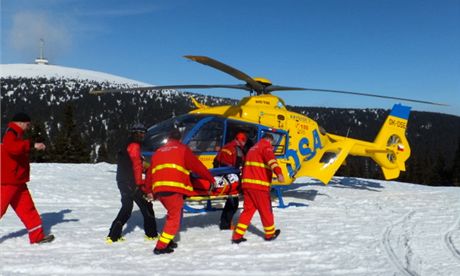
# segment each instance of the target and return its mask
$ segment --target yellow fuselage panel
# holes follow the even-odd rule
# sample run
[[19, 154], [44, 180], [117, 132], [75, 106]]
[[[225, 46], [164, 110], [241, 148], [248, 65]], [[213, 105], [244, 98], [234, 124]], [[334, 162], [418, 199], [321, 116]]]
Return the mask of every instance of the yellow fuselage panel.
[[213, 168], [213, 159], [214, 161], [215, 155], [213, 154], [203, 154], [198, 156], [199, 160], [208, 168]]
[[[248, 123], [256, 124], [275, 129], [283, 130], [288, 133], [288, 143], [285, 147], [285, 154], [278, 157], [278, 162], [281, 167], [286, 180], [286, 184], [291, 183], [294, 179], [288, 176], [294, 174], [303, 162], [316, 160], [326, 145], [330, 142], [327, 136], [320, 133], [317, 123], [311, 119], [301, 114], [289, 111], [286, 109], [282, 100], [275, 96], [269, 95], [252, 96], [245, 98], [236, 106], [225, 106], [200, 108], [192, 111], [189, 113], [199, 114], [220, 115], [230, 119], [236, 120]], [[204, 162], [207, 167], [211, 168], [214, 155], [200, 155], [200, 160]]]
[[[386, 179], [392, 179], [398, 176], [400, 171], [405, 171], [405, 161], [410, 157], [410, 147], [404, 133], [407, 127], [408, 107], [395, 105], [386, 120], [375, 140], [370, 142], [322, 132], [315, 121], [301, 114], [287, 110], [282, 99], [272, 95], [259, 95], [244, 98], [235, 106], [208, 107], [204, 106], [190, 112], [196, 114], [219, 115], [230, 119], [263, 126], [277, 130], [282, 130], [287, 133], [287, 137], [280, 143], [284, 149], [276, 153], [278, 162], [281, 167], [286, 180], [284, 184], [289, 184], [294, 181], [294, 177], [307, 176], [313, 177], [327, 184], [348, 155], [370, 157], [380, 166]], [[212, 167], [212, 160], [214, 156], [201, 155], [201, 159], [208, 167]], [[279, 144], [276, 149], [280, 148]], [[278, 184], [275, 179], [274, 183]]]

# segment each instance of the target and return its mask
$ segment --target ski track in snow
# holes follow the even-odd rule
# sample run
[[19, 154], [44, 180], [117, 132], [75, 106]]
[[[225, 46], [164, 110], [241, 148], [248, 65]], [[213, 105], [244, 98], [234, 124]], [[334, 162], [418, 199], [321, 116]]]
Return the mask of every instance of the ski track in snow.
[[454, 234], [460, 231], [460, 216], [459, 216], [456, 221], [450, 229], [445, 233], [444, 237], [444, 241], [446, 245], [446, 246], [452, 253], [455, 258], [459, 261], [460, 261], [460, 250], [455, 247], [453, 236]]
[[[411, 257], [413, 253], [409, 245], [409, 236], [404, 233], [404, 247], [406, 253], [403, 259], [397, 255], [395, 251], [391, 245], [391, 233], [396, 226], [403, 225], [407, 224], [410, 219], [414, 215], [415, 211], [411, 211], [394, 223], [389, 225], [386, 229], [383, 234], [382, 242], [388, 256], [390, 260], [397, 269], [403, 274], [409, 276], [418, 276], [419, 274], [415, 272], [410, 270], [409, 267], [411, 263]], [[408, 265], [403, 265], [406, 263]]]

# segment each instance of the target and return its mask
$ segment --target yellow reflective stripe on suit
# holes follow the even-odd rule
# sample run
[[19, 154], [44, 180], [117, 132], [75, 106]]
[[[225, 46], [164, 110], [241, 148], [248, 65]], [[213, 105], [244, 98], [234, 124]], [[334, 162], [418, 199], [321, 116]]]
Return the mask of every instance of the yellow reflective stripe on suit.
[[274, 168], [279, 167], [279, 166], [276, 160], [275, 159], [271, 159], [273, 160], [268, 161], [268, 163], [271, 169], [274, 170]]
[[156, 181], [158, 182], [154, 182], [153, 185], [154, 189], [156, 187], [164, 186], [175, 187], [185, 189], [189, 191], [193, 191], [193, 187], [185, 185], [184, 183], [173, 181]]
[[190, 171], [179, 165], [172, 163], [164, 163], [166, 164], [159, 165], [152, 169], [152, 174], [159, 170], [168, 168], [175, 169], [184, 173], [187, 175], [191, 174], [190, 173]]
[[270, 182], [254, 179], [243, 178], [242, 181], [242, 183], [244, 183], [257, 184], [265, 186], [270, 186]]
[[265, 227], [264, 228], [265, 234], [267, 235], [271, 235], [275, 233], [275, 225], [271, 225], [273, 226]]
[[239, 234], [242, 235], [244, 235], [248, 227], [248, 225], [240, 223], [238, 223], [234, 231]]
[[169, 243], [173, 238], [174, 240], [174, 235], [171, 235], [165, 232], [162, 232], [162, 233], [159, 239], [161, 242], [169, 244]]
[[256, 162], [248, 161], [243, 164], [246, 166], [251, 166], [260, 167], [268, 169], [272, 169], [270, 167], [263, 163], [259, 162]]
[[232, 155], [232, 152], [230, 150], [226, 149], [223, 149], [220, 151], [225, 152], [230, 155]]
[[278, 162], [274, 159], [271, 160], [267, 162], [269, 166], [270, 165], [271, 167], [272, 164]]
[[245, 229], [249, 228], [247, 227], [249, 226], [241, 223], [238, 223], [237, 226], [237, 228]]

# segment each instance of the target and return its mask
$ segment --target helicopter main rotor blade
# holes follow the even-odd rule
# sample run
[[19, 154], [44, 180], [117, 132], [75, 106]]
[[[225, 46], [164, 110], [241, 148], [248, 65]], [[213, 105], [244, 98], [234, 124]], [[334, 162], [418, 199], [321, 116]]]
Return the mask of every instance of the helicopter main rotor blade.
[[353, 92], [349, 91], [335, 90], [326, 89], [306, 88], [287, 87], [279, 86], [273, 86], [273, 85], [266, 88], [267, 91], [276, 91], [299, 90], [308, 91], [321, 92], [334, 93], [354, 95], [373, 97], [389, 99], [406, 101], [409, 102], [413, 102], [427, 104], [441, 106], [450, 106], [448, 105], [443, 103], [439, 103], [428, 101], [420, 100], [405, 98], [389, 96], [367, 93]]
[[240, 80], [244, 81], [254, 90], [259, 93], [264, 93], [264, 86], [246, 74], [230, 66], [211, 58], [204, 56], [196, 56], [188, 55], [184, 57], [199, 63], [209, 66], [226, 73]]
[[158, 86], [140, 87], [124, 88], [116, 89], [94, 90], [88, 93], [95, 95], [99, 95], [113, 93], [135, 92], [140, 91], [146, 92], [147, 91], [155, 91], [171, 89], [202, 89], [221, 88], [238, 89], [242, 90], [251, 91], [251, 89], [245, 85], [241, 84], [235, 85], [172, 85]]

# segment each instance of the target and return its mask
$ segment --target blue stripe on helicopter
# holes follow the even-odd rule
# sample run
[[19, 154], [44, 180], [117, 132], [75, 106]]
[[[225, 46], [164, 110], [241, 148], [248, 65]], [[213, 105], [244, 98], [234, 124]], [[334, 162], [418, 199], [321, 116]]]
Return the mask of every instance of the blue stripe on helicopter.
[[406, 106], [399, 104], [395, 104], [392, 109], [390, 113], [390, 115], [396, 117], [407, 120], [409, 119], [409, 116], [411, 108], [410, 106]]

